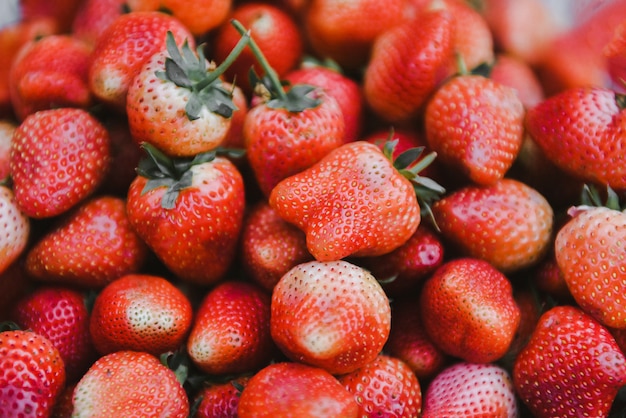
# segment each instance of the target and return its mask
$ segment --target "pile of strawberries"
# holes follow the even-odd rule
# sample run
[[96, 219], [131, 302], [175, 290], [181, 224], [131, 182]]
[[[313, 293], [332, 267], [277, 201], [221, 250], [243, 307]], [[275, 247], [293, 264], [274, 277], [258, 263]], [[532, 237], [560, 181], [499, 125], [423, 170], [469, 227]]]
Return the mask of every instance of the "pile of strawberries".
[[259, 0], [19, 0], [21, 18], [0, 31], [0, 417], [547, 417], [624, 417], [626, 409], [626, 215], [621, 205], [626, 189], [626, 5], [623, 1], [588, 2], [568, 26], [540, 0]]

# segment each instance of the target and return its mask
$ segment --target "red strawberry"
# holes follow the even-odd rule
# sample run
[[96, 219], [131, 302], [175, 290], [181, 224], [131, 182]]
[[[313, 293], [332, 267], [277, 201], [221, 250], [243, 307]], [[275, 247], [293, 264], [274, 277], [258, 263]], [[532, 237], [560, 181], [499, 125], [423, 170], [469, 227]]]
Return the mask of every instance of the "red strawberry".
[[159, 417], [186, 418], [189, 412], [188, 398], [181, 384], [177, 379], [175, 373], [160, 362], [158, 358], [145, 352], [129, 351], [118, 351], [99, 358], [78, 382], [73, 394], [73, 417], [116, 416], [122, 413], [125, 418], [155, 418]]
[[74, 383], [67, 384], [57, 399], [54, 409], [52, 413], [51, 418], [72, 418], [73, 408], [72, 402], [73, 396], [73, 392], [77, 383], [78, 382], [72, 382]]
[[73, 107], [86, 108], [92, 104], [92, 98], [87, 79], [91, 49], [89, 45], [83, 41], [70, 35], [52, 35], [30, 41], [21, 48], [13, 61], [9, 77], [9, 81], [11, 88], [11, 102], [15, 113], [18, 119], [22, 120], [28, 115], [40, 110], [62, 107]]
[[531, 266], [538, 262], [549, 249], [553, 225], [553, 210], [545, 198], [532, 188], [516, 180], [505, 178], [490, 186], [482, 187], [469, 185], [456, 190], [434, 203], [432, 209], [435, 220], [445, 240], [455, 245], [462, 254], [485, 260], [503, 272], [514, 272]]
[[10, 317], [15, 306], [19, 300], [29, 295], [37, 286], [25, 272], [20, 258], [4, 270], [0, 275], [0, 318], [5, 319]]
[[[232, 10], [233, 4], [233, 0], [198, 0], [191, 2], [184, 0], [162, 0], [151, 3], [156, 3], [157, 8], [168, 10], [187, 27], [194, 36], [200, 37], [219, 27], [222, 23], [226, 21]], [[132, 0], [128, 3], [134, 2]]]
[[363, 87], [366, 101], [374, 113], [386, 121], [396, 123], [406, 123], [420, 114], [426, 101], [448, 74], [448, 69], [453, 50], [454, 19], [451, 13], [445, 10], [430, 10], [420, 14], [416, 20], [401, 22], [377, 37], [364, 74]]
[[536, 73], [529, 63], [512, 54], [498, 53], [489, 73], [489, 78], [503, 85], [509, 86], [515, 90], [526, 109], [530, 109], [545, 99], [545, 93], [540, 81]]
[[126, 203], [122, 198], [101, 195], [89, 199], [65, 217], [37, 241], [28, 251], [25, 264], [26, 271], [35, 279], [50, 283], [63, 283], [84, 288], [98, 289], [126, 274], [138, 272], [143, 265], [148, 253], [145, 243], [137, 236], [130, 223], [126, 211]]
[[60, 108], [40, 111], [30, 115], [18, 126], [12, 139], [10, 164], [16, 201], [27, 215], [34, 218], [47, 218], [62, 214], [82, 201], [95, 192], [104, 179], [109, 167], [110, 151], [110, 139], [107, 131], [97, 119], [82, 109], [68, 108]]
[[17, 127], [17, 123], [9, 120], [0, 120], [0, 182], [5, 182], [10, 174], [10, 154], [12, 138], [15, 130]]
[[35, 332], [19, 330], [0, 331], [0, 416], [15, 416], [44, 417], [50, 416], [54, 407], [56, 400], [62, 392], [66, 378], [64, 364], [60, 354], [56, 347], [45, 337]]
[[127, 0], [82, 0], [72, 23], [72, 35], [93, 47], [96, 43], [100, 34], [106, 30], [115, 20], [124, 13], [124, 5]]
[[603, 47], [603, 53], [607, 60], [607, 65], [609, 74], [613, 83], [613, 88], [626, 94], [626, 19], [616, 27], [612, 39]]
[[415, 417], [419, 416], [422, 404], [422, 396], [420, 384], [412, 370], [401, 360], [385, 355], [378, 355], [373, 361], [354, 371], [339, 377], [339, 381], [353, 394], [358, 405], [361, 416], [375, 417], [384, 416], [399, 416]]
[[[147, 142], [169, 155], [178, 157], [191, 156], [214, 149], [224, 141], [231, 124], [231, 116], [236, 109], [232, 101], [232, 94], [228, 86], [222, 83], [219, 77], [230, 62], [224, 62], [224, 66], [213, 69], [204, 56], [200, 47], [195, 54], [186, 40], [181, 49], [177, 46], [172, 32], [167, 33], [167, 48], [151, 56], [139, 70], [129, 86], [126, 101], [126, 108], [130, 130], [134, 140], [140, 144]], [[247, 44], [247, 37], [242, 37], [232, 52], [233, 56], [227, 60], [236, 57]]]
[[369, 272], [345, 261], [333, 261], [327, 262], [314, 261], [298, 265], [285, 274], [274, 288], [272, 295], [270, 324], [272, 337], [281, 350], [290, 358], [297, 361], [323, 368], [333, 374], [349, 373], [373, 360], [382, 349], [389, 335], [391, 316], [389, 302], [381, 287]]
[[59, 0], [53, 3], [46, 0], [19, 0], [20, 11], [22, 20], [29, 20], [44, 17], [52, 19], [61, 32], [66, 32], [71, 28], [71, 24], [82, 0]]
[[232, 281], [227, 281], [218, 285], [210, 291], [201, 303], [195, 316], [195, 321], [187, 341], [187, 353], [198, 368], [209, 374], [232, 374], [255, 371], [265, 366], [271, 359], [274, 353], [274, 346], [270, 333], [270, 296], [261, 289], [249, 283]]
[[518, 356], [514, 364], [513, 379], [517, 393], [536, 418], [589, 416], [600, 417], [607, 416], [619, 389], [626, 384], [626, 358], [619, 348], [615, 340], [608, 330], [577, 307], [569, 306], [557, 306], [544, 313], [541, 317], [528, 343]]
[[244, 390], [250, 378], [247, 376], [243, 376], [228, 381], [224, 383], [210, 383], [198, 392], [195, 399], [199, 403], [194, 418], [238, 418], [237, 411], [242, 390]]
[[241, 263], [252, 279], [264, 288], [271, 291], [280, 278], [292, 268], [298, 264], [312, 260], [312, 256], [308, 251], [306, 245], [306, 237], [300, 229], [284, 221], [278, 214], [266, 201], [262, 200], [250, 209], [244, 221], [241, 237]]
[[544, 152], [547, 158], [563, 170], [583, 181], [609, 186], [616, 190], [626, 189], [626, 171], [621, 161], [623, 156], [621, 151], [626, 137], [622, 134], [626, 126], [626, 101], [623, 95], [619, 95], [610, 89], [588, 87], [569, 89], [546, 99], [528, 111], [526, 120], [528, 132]]
[[40, 287], [19, 300], [14, 309], [12, 317], [21, 328], [31, 330], [48, 338], [58, 350], [64, 363], [68, 382], [73, 382], [78, 380], [96, 358], [96, 353], [94, 349], [89, 331], [89, 313], [86, 304], [86, 295], [79, 291], [66, 287]]
[[89, 326], [94, 345], [98, 352], [103, 355], [122, 350], [131, 350], [148, 352], [156, 356], [171, 351], [179, 349], [184, 343], [192, 324], [193, 313], [191, 303], [184, 293], [163, 277], [141, 274], [130, 274], [121, 277], [108, 284], [96, 297], [92, 310]]
[[516, 158], [522, 144], [525, 112], [523, 104], [513, 89], [483, 76], [475, 75], [460, 75], [453, 78], [437, 89], [428, 103], [425, 112], [425, 126], [426, 138], [431, 149], [437, 153], [443, 163], [480, 185], [491, 185], [504, 177]]
[[126, 105], [126, 96], [131, 82], [145, 62], [154, 54], [166, 48], [166, 32], [172, 32], [177, 44], [181, 44], [186, 39], [194, 47], [194, 38], [188, 29], [177, 19], [166, 13], [156, 12], [133, 12], [121, 15], [110, 24], [105, 31], [101, 33], [97, 40], [92, 54], [88, 77], [90, 89], [96, 98], [118, 110], [124, 110]]
[[331, 152], [313, 166], [280, 182], [273, 190], [269, 198], [270, 205], [288, 222], [295, 224], [306, 233], [308, 249], [316, 259], [322, 261], [337, 260], [349, 256], [373, 256], [388, 253], [402, 245], [413, 235], [421, 220], [420, 209], [411, 180], [420, 182], [423, 178], [414, 173], [419, 171], [419, 166], [414, 166], [415, 172], [405, 168], [412, 164], [414, 154], [408, 150], [411, 162], [399, 157], [395, 163], [402, 162], [397, 169], [390, 159], [392, 149], [383, 152], [377, 146], [365, 141], [358, 141], [345, 144]]
[[243, 179], [234, 164], [224, 157], [216, 156], [216, 152], [208, 152], [192, 158], [172, 160], [152, 146], [145, 144], [144, 148], [149, 151], [149, 156], [140, 162], [136, 179], [130, 185], [127, 200], [127, 213], [132, 226], [169, 270], [185, 281], [206, 285], [214, 283], [223, 277], [233, 260], [243, 222], [245, 201]]
[[3, 226], [4, 232], [0, 237], [0, 273], [6, 271], [23, 253], [26, 249], [31, 233], [31, 222], [27, 215], [23, 213], [16, 201], [13, 191], [5, 185], [0, 185], [0, 221]]
[[475, 364], [464, 362], [459, 362], [448, 367], [438, 374], [429, 385], [424, 395], [423, 418], [458, 417], [517, 417], [519, 413], [515, 391], [511, 377], [506, 370], [494, 364]]
[[239, 418], [252, 418], [295, 417], [304, 418], [335, 417], [356, 418], [358, 414], [358, 407], [354, 398], [336, 378], [326, 371], [322, 369], [297, 363], [283, 362], [269, 365], [258, 372], [251, 378], [243, 391], [239, 402], [238, 411]]
[[486, 363], [498, 360], [506, 353], [514, 337], [520, 322], [520, 310], [513, 297], [511, 284], [505, 276], [485, 261], [469, 258], [458, 258], [445, 263], [425, 282], [420, 295], [421, 317], [424, 328], [433, 342], [445, 353], [469, 362]]

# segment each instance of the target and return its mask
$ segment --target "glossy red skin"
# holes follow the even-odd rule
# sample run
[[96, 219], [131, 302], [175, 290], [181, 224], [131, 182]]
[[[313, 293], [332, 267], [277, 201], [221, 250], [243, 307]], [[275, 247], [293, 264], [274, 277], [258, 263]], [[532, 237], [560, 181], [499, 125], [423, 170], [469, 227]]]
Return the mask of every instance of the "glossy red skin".
[[353, 394], [360, 408], [359, 412], [363, 416], [417, 416], [421, 413], [422, 401], [422, 394], [419, 382], [412, 370], [400, 359], [381, 354], [376, 359], [357, 370], [339, 377], [339, 381]]
[[[48, 218], [62, 214], [95, 192], [106, 176], [109, 168], [110, 154], [110, 139], [106, 128], [93, 116], [84, 110], [75, 108], [59, 108], [40, 111], [30, 115], [17, 127], [12, 140], [10, 165], [13, 181], [13, 188], [18, 204], [27, 215], [33, 218]], [[39, 147], [32, 147], [31, 143], [39, 143]]]
[[26, 255], [25, 269], [28, 274], [39, 281], [48, 283], [72, 285], [85, 289], [100, 289], [123, 275], [138, 272], [143, 268], [148, 255], [148, 248], [134, 230], [126, 214], [126, 203], [123, 198], [105, 195], [94, 197], [86, 201], [33, 244]]
[[520, 310], [513, 297], [511, 284], [505, 276], [485, 261], [469, 258], [458, 258], [444, 263], [424, 284], [420, 294], [421, 317], [424, 328], [432, 341], [445, 353], [469, 362], [483, 363], [492, 362], [502, 358], [507, 351], [514, 337], [520, 322]]
[[240, 418], [268, 418], [280, 416], [309, 417], [335, 416], [339, 417], [354, 418], [358, 417], [358, 406], [354, 398], [333, 375], [322, 369], [298, 363], [286, 362], [280, 362], [271, 364], [262, 369], [251, 378], [242, 394], [239, 402], [238, 413]]
[[13, 311], [12, 317], [22, 329], [29, 329], [40, 334], [49, 339], [58, 350], [65, 365], [67, 381], [72, 382], [77, 381], [97, 357], [89, 331], [89, 322], [90, 314], [87, 309], [84, 293], [68, 287], [57, 287], [46, 286], [38, 288], [18, 301]]
[[95, 348], [102, 355], [123, 350], [145, 351], [156, 356], [179, 349], [184, 343], [192, 324], [193, 314], [192, 306], [186, 295], [169, 281], [162, 277], [142, 274], [131, 274], [123, 276], [106, 286], [96, 297], [92, 310], [89, 326]]
[[[607, 416], [619, 389], [626, 384], [626, 359], [609, 330], [578, 308], [570, 305], [554, 307], [543, 314], [528, 343], [516, 359], [513, 370], [513, 377], [517, 393], [533, 414], [539, 418], [559, 416], [578, 416], [585, 414], [592, 416]], [[574, 358], [564, 353], [578, 353]]]
[[37, 333], [23, 330], [0, 332], [0, 411], [12, 414], [45, 418], [50, 416], [57, 398], [62, 391], [66, 381], [65, 367], [59, 351], [50, 340]]
[[209, 383], [209, 385], [202, 388], [196, 395], [196, 400], [201, 398], [195, 418], [238, 418], [238, 408], [241, 392], [245, 387], [250, 378], [249, 376], [244, 376], [229, 381], [225, 383]]
[[534, 140], [544, 152], [547, 158], [564, 171], [583, 181], [603, 185], [608, 185], [615, 190], [626, 190], [626, 170], [621, 163], [625, 138], [623, 132], [626, 128], [626, 111], [616, 102], [616, 93], [610, 89], [594, 87], [580, 87], [567, 90], [549, 97], [528, 111], [526, 121], [528, 131]]
[[269, 199], [270, 204], [284, 220], [296, 225], [306, 233], [309, 252], [319, 261], [338, 260], [348, 256], [372, 256], [384, 254], [394, 250], [406, 242], [416, 230], [421, 220], [419, 207], [412, 184], [397, 171], [376, 145], [362, 140], [345, 144], [331, 152], [315, 165], [282, 181], [273, 189]]
[[122, 15], [124, 11], [123, 6], [126, 0], [82, 0], [72, 23], [72, 34], [77, 38], [82, 40], [87, 43], [93, 48], [99, 37], [115, 19]]
[[226, 280], [211, 290], [201, 303], [195, 317], [195, 321], [186, 343], [187, 353], [196, 366], [206, 374], [235, 374], [255, 371], [265, 366], [275, 354], [275, 347], [270, 334], [270, 295], [254, 284]]
[[[175, 209], [166, 209], [161, 206], [166, 187], [162, 186], [141, 194], [148, 179], [139, 176], [132, 182], [128, 192], [127, 205], [128, 216], [134, 228], [157, 256], [177, 277], [190, 283], [206, 285], [216, 283], [224, 276], [234, 258], [243, 221], [245, 201], [245, 194], [242, 175], [231, 161], [222, 157], [216, 157], [213, 161], [194, 166], [191, 186], [182, 190], [177, 198]], [[187, 235], [193, 229], [193, 234]]]

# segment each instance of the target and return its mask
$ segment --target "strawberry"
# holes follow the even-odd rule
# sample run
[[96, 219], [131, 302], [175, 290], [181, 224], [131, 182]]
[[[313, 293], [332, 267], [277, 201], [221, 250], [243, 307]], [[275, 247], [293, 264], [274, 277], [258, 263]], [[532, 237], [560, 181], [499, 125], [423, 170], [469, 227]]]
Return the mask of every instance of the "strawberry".
[[166, 48], [166, 32], [171, 31], [177, 44], [182, 44], [186, 38], [191, 46], [195, 46], [193, 35], [179, 20], [170, 15], [156, 11], [148, 12], [133, 12], [121, 15], [112, 22], [100, 35], [97, 40], [92, 53], [88, 76], [88, 82], [90, 89], [96, 98], [111, 107], [121, 111], [125, 109], [128, 89], [133, 79], [146, 61], [154, 54]]
[[349, 373], [373, 360], [382, 349], [389, 335], [391, 316], [389, 302], [381, 287], [372, 275], [362, 268], [345, 261], [331, 261], [327, 262], [311, 261], [296, 266], [283, 276], [272, 292], [270, 328], [272, 337], [280, 349], [293, 360], [323, 368], [333, 374]]
[[194, 418], [238, 418], [237, 411], [241, 394], [248, 382], [250, 378], [249, 376], [242, 376], [223, 383], [219, 382], [214, 383], [210, 383], [199, 391], [194, 400], [199, 403]]
[[222, 66], [211, 69], [199, 46], [195, 55], [186, 40], [180, 51], [171, 31], [167, 33], [167, 49], [151, 56], [137, 73], [129, 87], [126, 102], [126, 108], [130, 130], [134, 140], [140, 144], [147, 142], [169, 155], [179, 157], [191, 156], [214, 149], [223, 142], [230, 127], [232, 113], [236, 110], [231, 98], [232, 94], [219, 78], [231, 62], [247, 44], [247, 36], [242, 37], [232, 52], [232, 56], [226, 58]]
[[18, 119], [22, 120], [28, 115], [40, 110], [62, 107], [71, 107], [88, 108], [92, 103], [92, 96], [88, 85], [87, 78], [91, 49], [89, 45], [81, 40], [69, 35], [50, 35], [42, 38], [33, 40], [22, 46], [13, 61], [9, 75], [9, 81], [11, 88], [11, 102], [15, 113]]
[[78, 382], [74, 382], [66, 385], [61, 393], [57, 399], [52, 413], [51, 418], [72, 418], [73, 407], [72, 402], [73, 396], [73, 392], [77, 383]]
[[71, 32], [74, 37], [79, 39], [91, 46], [94, 47], [100, 34], [106, 30], [115, 20], [124, 13], [124, 5], [127, 0], [82, 0], [76, 13], [76, 15], [72, 23], [72, 28]]
[[0, 416], [21, 416], [44, 417], [50, 416], [56, 401], [64, 387], [66, 378], [63, 360], [58, 350], [49, 339], [35, 332], [20, 330], [8, 330], [0, 332]]
[[483, 76], [467, 74], [454, 77], [437, 90], [427, 104], [424, 117], [426, 138], [431, 149], [436, 152], [443, 163], [480, 185], [491, 185], [503, 178], [513, 163], [521, 147], [523, 138], [525, 109], [520, 99], [513, 89]]
[[[304, 40], [295, 20], [290, 14], [277, 6], [267, 2], [252, 1], [236, 5], [230, 15], [231, 22], [235, 20], [248, 29], [269, 65], [279, 77], [283, 77], [286, 73], [295, 68], [302, 58]], [[251, 49], [245, 49], [225, 72], [226, 79], [241, 87], [246, 96], [251, 96], [255, 86], [248, 76], [251, 70], [258, 72], [265, 69], [257, 61], [255, 54]], [[213, 42], [213, 55], [218, 62], [224, 61], [231, 51], [239, 41], [241, 35], [230, 22], [224, 22], [216, 31]]]
[[419, 160], [423, 149], [418, 148], [407, 151], [392, 162], [394, 142], [387, 144], [384, 151], [369, 142], [358, 141], [347, 143], [332, 151], [313, 166], [280, 182], [272, 191], [268, 201], [282, 218], [305, 231], [309, 252], [319, 261], [338, 260], [348, 256], [374, 256], [388, 253], [403, 245], [415, 232], [421, 221], [420, 206], [416, 197], [416, 189], [420, 197], [427, 196], [433, 189], [435, 195], [442, 191], [439, 185], [419, 175], [420, 169], [431, 161], [432, 154]]
[[199, 306], [186, 346], [190, 358], [199, 369], [209, 374], [232, 374], [255, 371], [266, 365], [274, 355], [274, 346], [270, 333], [270, 296], [261, 289], [250, 283], [228, 280], [213, 288], [206, 296]]
[[626, 214], [618, 206], [600, 207], [584, 205], [570, 208], [568, 212], [571, 217], [568, 221], [557, 233], [554, 244], [554, 251], [557, 265], [571, 294], [581, 309], [607, 327], [618, 328], [626, 328], [626, 316], [624, 309], [626, 302], [623, 295], [626, 290], [626, 284], [622, 279], [623, 270], [626, 266], [621, 256], [621, 243], [626, 237]]
[[515, 391], [511, 377], [506, 370], [494, 364], [476, 364], [464, 362], [459, 362], [449, 366], [437, 375], [429, 385], [424, 395], [423, 418], [453, 417], [517, 417], [519, 412]]
[[243, 221], [245, 201], [243, 179], [235, 165], [226, 158], [217, 155], [215, 150], [192, 157], [172, 160], [154, 147], [144, 144], [148, 156], [139, 163], [138, 175], [129, 187], [127, 201], [127, 213], [132, 226], [168, 269], [182, 280], [208, 286], [221, 279], [229, 268], [234, 256]]
[[416, 417], [420, 414], [422, 403], [422, 397], [421, 388], [416, 376], [410, 368], [403, 361], [396, 358], [381, 354], [368, 364], [350, 373], [338, 377], [339, 381], [353, 394], [358, 405], [361, 416], [375, 417], [380, 416], [401, 416]]
[[312, 260], [312, 256], [308, 251], [306, 245], [306, 238], [303, 232], [295, 226], [284, 221], [278, 214], [265, 200], [261, 200], [250, 208], [244, 222], [240, 240], [241, 252], [240, 258], [244, 269], [249, 274], [250, 278], [267, 290], [272, 290], [275, 285], [285, 273], [298, 264]]
[[10, 177], [10, 154], [12, 138], [15, 130], [17, 127], [17, 123], [9, 120], [0, 120], [0, 182], [4, 182]]
[[615, 90], [626, 94], [626, 18], [615, 29], [613, 36], [610, 40], [604, 47], [602, 51], [607, 60], [607, 70], [613, 83], [612, 85]]
[[545, 99], [545, 92], [537, 75], [532, 67], [525, 61], [514, 55], [502, 53], [496, 55], [495, 61], [491, 67], [489, 74], [489, 78], [503, 85], [508, 86], [514, 89], [526, 109], [529, 109], [535, 106]]
[[285, 362], [279, 362], [267, 366], [255, 374], [248, 382], [241, 395], [238, 408], [238, 414], [240, 418], [291, 417], [306, 418], [329, 417], [356, 418], [358, 414], [358, 406], [352, 395], [336, 378], [326, 371], [319, 368], [297, 363]]
[[432, 209], [435, 220], [446, 242], [454, 245], [462, 254], [488, 261], [492, 265], [505, 273], [514, 272], [534, 265], [546, 254], [551, 243], [553, 223], [553, 210], [544, 197], [532, 188], [516, 180], [505, 178], [493, 185], [484, 187], [469, 185], [454, 191], [434, 203]]
[[245, 94], [242, 88], [237, 85], [233, 85], [231, 89], [232, 96], [231, 99], [237, 110], [232, 113], [230, 126], [226, 135], [222, 143], [222, 147], [233, 149], [244, 149], [245, 147], [243, 135], [243, 127], [248, 110], [249, 112], [250, 105], [248, 102], [248, 98]]
[[78, 286], [84, 288], [99, 289], [123, 275], [138, 272], [146, 260], [148, 251], [146, 245], [133, 230], [126, 212], [126, 203], [123, 198], [101, 195], [89, 199], [82, 203], [36, 241], [28, 251], [25, 262], [25, 270], [35, 279], [49, 283], [61, 283]]
[[14, 308], [18, 301], [32, 292], [37, 286], [25, 272], [20, 258], [7, 267], [0, 275], [0, 318], [5, 319], [10, 317]]
[[102, 355], [123, 350], [131, 350], [147, 352], [156, 356], [169, 351], [175, 351], [183, 345], [191, 327], [193, 314], [191, 303], [184, 293], [163, 277], [144, 274], [130, 274], [123, 276], [107, 285], [97, 296], [94, 302], [89, 323], [89, 328], [96, 350]]
[[138, 417], [149, 418], [157, 417], [186, 418], [189, 412], [189, 405], [187, 396], [175, 373], [160, 362], [158, 358], [148, 353], [122, 350], [100, 357], [83, 376], [76, 385], [73, 396], [73, 417], [116, 416], [121, 413], [128, 418]]
[[380, 3], [374, 0], [352, 0], [339, 2], [330, 0], [310, 0], [304, 11], [304, 31], [313, 51], [318, 58], [325, 59], [330, 58], [338, 63], [341, 67], [353, 72], [358, 70], [366, 65], [373, 44], [380, 35], [397, 24], [399, 17], [402, 13], [404, 0], [386, 0], [384, 7], [380, 7]]
[[471, 258], [457, 258], [444, 263], [424, 284], [419, 297], [422, 322], [429, 337], [446, 354], [474, 363], [486, 363], [498, 360], [506, 353], [514, 337], [520, 322], [520, 310], [513, 297], [511, 284], [505, 276], [485, 261]]
[[5, 185], [0, 185], [0, 222], [2, 222], [4, 232], [0, 237], [0, 273], [6, 271], [22, 254], [26, 249], [31, 233], [31, 222], [27, 215], [21, 210], [15, 198], [13, 191]]
[[513, 370], [513, 379], [517, 393], [536, 418], [588, 416], [603, 417], [607, 416], [618, 390], [626, 384], [626, 359], [609, 330], [576, 307], [566, 305], [553, 307], [542, 315], [528, 343], [517, 357]]
[[549, 97], [527, 112], [526, 123], [529, 133], [543, 151], [548, 159], [563, 170], [582, 181], [609, 186], [616, 190], [626, 189], [626, 172], [620, 162], [622, 157], [621, 149], [625, 138], [622, 132], [626, 124], [625, 97], [609, 89], [596, 87], [571, 88]]
[[233, 0], [198, 0], [191, 2], [184, 0], [161, 0], [156, 4], [161, 8], [171, 11], [172, 15], [183, 23], [195, 37], [200, 37], [216, 29], [226, 21], [232, 10], [233, 4]]
[[415, 302], [415, 298], [408, 295], [399, 299], [394, 299], [392, 306], [392, 315], [391, 330], [384, 351], [391, 356], [402, 360], [414, 373], [421, 382], [430, 380], [440, 372], [448, 362], [448, 356], [431, 341], [424, 328], [420, 314], [420, 305]]
[[16, 201], [24, 213], [33, 218], [47, 218], [59, 215], [74, 207], [92, 194], [102, 182], [109, 168], [110, 150], [110, 140], [106, 128], [93, 116], [84, 110], [75, 108], [58, 108], [49, 110], [43, 110], [30, 115], [18, 126], [12, 138], [10, 164]]
[[448, 75], [448, 67], [453, 53], [454, 17], [449, 11], [438, 9], [426, 11], [413, 21], [401, 22], [386, 31], [376, 38], [363, 78], [364, 97], [369, 107], [380, 119], [397, 124], [405, 124], [420, 115], [427, 100]]
[[68, 287], [61, 287], [43, 286], [36, 289], [25, 297], [19, 299], [14, 308], [12, 318], [22, 329], [29, 329], [47, 338], [57, 348], [65, 366], [65, 373], [68, 382], [74, 382], [78, 380], [96, 358], [96, 353], [94, 349], [89, 331], [89, 319], [90, 315], [86, 303], [86, 294]]

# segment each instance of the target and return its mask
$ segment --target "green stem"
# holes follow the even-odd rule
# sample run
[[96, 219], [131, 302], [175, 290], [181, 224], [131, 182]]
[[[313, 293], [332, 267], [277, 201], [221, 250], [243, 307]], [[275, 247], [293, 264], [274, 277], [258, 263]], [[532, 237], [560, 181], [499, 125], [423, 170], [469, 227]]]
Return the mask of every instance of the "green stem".
[[[281, 100], [286, 100], [286, 94], [278, 76], [274, 69], [273, 69], [256, 43], [250, 35], [249, 46], [261, 66], [266, 73], [270, 80], [274, 89]], [[241, 35], [247, 33], [246, 30], [241, 23], [234, 19], [230, 22]]]
[[236, 45], [226, 58], [215, 70], [210, 72], [209, 76], [201, 82], [197, 84], [196, 89], [200, 91], [205, 88], [212, 83], [224, 73], [231, 65], [237, 58], [243, 50], [249, 43], [251, 40], [249, 31], [242, 33], [242, 36]]

